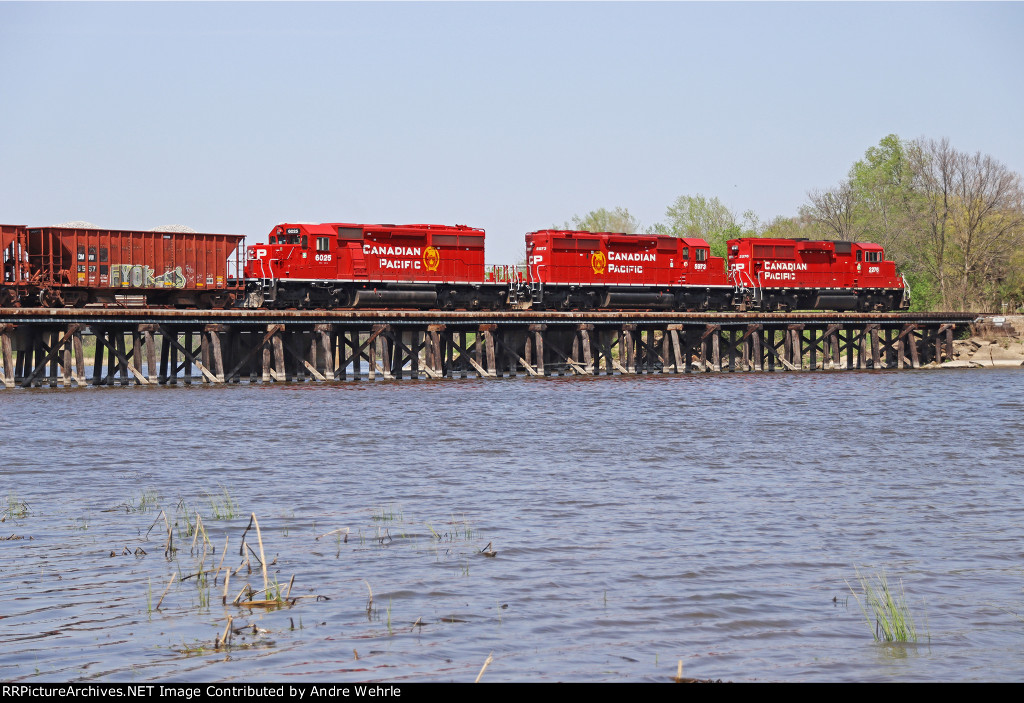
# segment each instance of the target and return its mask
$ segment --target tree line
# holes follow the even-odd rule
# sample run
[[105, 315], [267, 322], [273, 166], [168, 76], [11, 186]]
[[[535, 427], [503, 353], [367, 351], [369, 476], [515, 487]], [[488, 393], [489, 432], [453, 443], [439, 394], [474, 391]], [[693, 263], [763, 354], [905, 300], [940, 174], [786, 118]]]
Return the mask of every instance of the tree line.
[[727, 239], [742, 237], [778, 237], [879, 242], [910, 283], [914, 310], [1020, 311], [1024, 305], [1024, 186], [1020, 175], [989, 155], [964, 153], [952, 147], [947, 139], [904, 140], [891, 133], [866, 151], [863, 159], [854, 162], [846, 178], [832, 188], [811, 190], [796, 214], [763, 221], [750, 209], [738, 215], [718, 198], [701, 195], [680, 195], [666, 210], [664, 220], [644, 227], [626, 208], [598, 209], [557, 226], [576, 230], [651, 233], [707, 239], [714, 255], [725, 256]]

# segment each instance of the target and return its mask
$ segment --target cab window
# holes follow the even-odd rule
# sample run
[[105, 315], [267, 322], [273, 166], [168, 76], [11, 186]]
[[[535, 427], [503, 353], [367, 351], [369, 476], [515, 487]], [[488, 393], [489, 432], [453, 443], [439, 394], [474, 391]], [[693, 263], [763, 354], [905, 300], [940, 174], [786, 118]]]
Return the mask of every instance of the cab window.
[[330, 241], [328, 237], [317, 237], [316, 243], [316, 247], [317, 251], [325, 252], [329, 251], [330, 245]]
[[863, 253], [862, 251], [858, 250], [856, 256], [856, 260], [857, 262], [861, 262]]
[[695, 261], [702, 262], [706, 261], [707, 255], [707, 250], [703, 249], [696, 249], [695, 252]]
[[685, 261], [689, 259], [689, 251], [688, 247], [683, 247], [682, 252], [682, 257]]

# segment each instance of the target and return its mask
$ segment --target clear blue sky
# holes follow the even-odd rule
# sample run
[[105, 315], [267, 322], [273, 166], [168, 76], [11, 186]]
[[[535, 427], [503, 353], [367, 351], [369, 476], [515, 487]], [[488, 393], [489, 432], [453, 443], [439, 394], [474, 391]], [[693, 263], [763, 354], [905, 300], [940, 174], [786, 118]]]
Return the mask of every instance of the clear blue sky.
[[665, 208], [680, 194], [716, 195], [737, 212], [752, 208], [762, 219], [794, 214], [810, 189], [834, 186], [865, 151], [885, 136], [949, 138], [957, 149], [989, 153], [1016, 171], [1024, 171], [1024, 4], [1016, 3], [292, 3], [0, 3], [0, 222], [34, 225], [82, 219], [107, 227], [147, 228], [184, 223], [199, 230], [240, 233], [259, 241], [279, 221], [429, 222], [470, 224], [488, 230], [489, 262], [513, 261], [522, 255], [523, 234], [599, 207], [625, 206], [646, 225], [663, 219]]

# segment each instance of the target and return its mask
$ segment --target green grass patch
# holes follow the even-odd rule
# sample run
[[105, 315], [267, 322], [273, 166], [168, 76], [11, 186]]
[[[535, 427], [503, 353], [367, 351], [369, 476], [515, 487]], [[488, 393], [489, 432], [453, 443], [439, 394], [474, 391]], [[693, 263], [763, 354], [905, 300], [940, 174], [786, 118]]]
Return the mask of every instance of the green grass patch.
[[870, 577], [865, 576], [855, 569], [861, 589], [860, 595], [847, 581], [848, 586], [857, 602], [866, 621], [871, 628], [876, 641], [895, 642], [918, 642], [918, 636], [912, 616], [907, 605], [902, 579], [899, 580], [898, 590], [890, 585], [883, 570]]

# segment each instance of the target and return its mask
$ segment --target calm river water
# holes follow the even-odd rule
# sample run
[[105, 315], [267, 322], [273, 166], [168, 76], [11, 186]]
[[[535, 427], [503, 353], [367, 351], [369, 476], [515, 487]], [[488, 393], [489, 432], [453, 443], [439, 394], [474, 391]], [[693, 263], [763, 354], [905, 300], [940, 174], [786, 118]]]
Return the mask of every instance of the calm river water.
[[[1021, 680], [1024, 676], [1024, 451], [1024, 373], [1013, 370], [934, 370], [623, 378], [365, 382], [332, 385], [2, 390], [0, 567], [0, 681], [472, 681], [493, 652], [483, 681], [668, 681], [682, 659], [685, 676], [736, 681]], [[878, 644], [850, 589], [861, 593], [857, 572], [902, 583], [919, 635], [917, 644]], [[253, 512], [259, 521], [269, 580], [302, 599], [278, 610], [230, 604], [247, 583], [263, 590], [255, 527], [241, 541]], [[213, 648], [231, 616], [238, 632], [226, 648]], [[189, 536], [198, 513], [212, 546]], [[216, 580], [181, 577], [222, 566]], [[166, 558], [167, 517], [177, 550]], [[226, 605], [222, 603], [225, 568], [232, 569]]]

